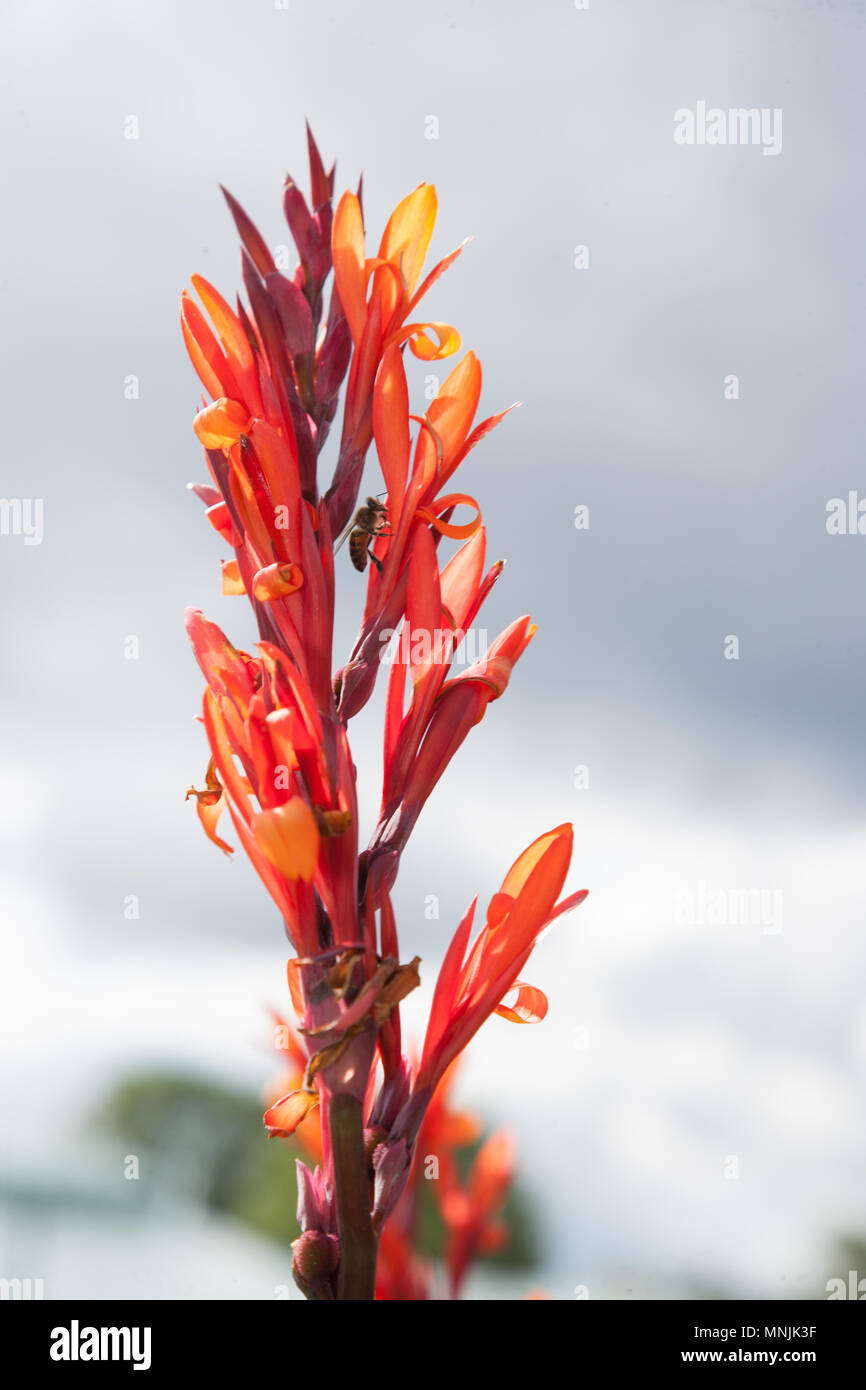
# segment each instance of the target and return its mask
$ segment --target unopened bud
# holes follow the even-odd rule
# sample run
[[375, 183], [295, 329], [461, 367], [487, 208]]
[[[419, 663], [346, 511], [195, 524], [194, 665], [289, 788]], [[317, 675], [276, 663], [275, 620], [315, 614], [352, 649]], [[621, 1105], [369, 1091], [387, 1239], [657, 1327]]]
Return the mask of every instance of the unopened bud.
[[305, 1232], [292, 1243], [295, 1272], [304, 1283], [314, 1286], [323, 1280], [336, 1269], [339, 1262], [339, 1246], [337, 1238], [317, 1230], [310, 1230]]

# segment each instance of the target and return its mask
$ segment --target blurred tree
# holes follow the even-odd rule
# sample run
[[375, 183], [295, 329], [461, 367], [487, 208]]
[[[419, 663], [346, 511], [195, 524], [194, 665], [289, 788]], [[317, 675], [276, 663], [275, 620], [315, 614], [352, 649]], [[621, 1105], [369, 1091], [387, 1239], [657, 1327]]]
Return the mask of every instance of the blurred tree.
[[262, 1105], [247, 1093], [232, 1090], [216, 1083], [190, 1077], [156, 1074], [139, 1076], [120, 1083], [105, 1102], [98, 1117], [101, 1126], [118, 1137], [130, 1151], [148, 1155], [144, 1181], [151, 1173], [152, 1195], [178, 1196], [230, 1215], [259, 1232], [287, 1246], [297, 1234], [294, 1156], [300, 1151], [288, 1141], [268, 1141], [262, 1125]]
[[[136, 1076], [119, 1083], [106, 1099], [97, 1116], [98, 1125], [121, 1140], [126, 1150], [147, 1157], [142, 1180], [151, 1196], [180, 1197], [231, 1216], [261, 1234], [286, 1246], [298, 1235], [295, 1212], [297, 1197], [294, 1158], [306, 1156], [294, 1141], [268, 1140], [262, 1124], [262, 1104], [254, 1097], [208, 1080], [187, 1076], [156, 1073]], [[513, 1186], [503, 1213], [511, 1234], [504, 1249], [489, 1257], [490, 1262], [518, 1269], [535, 1263], [536, 1243], [528, 1205], [517, 1184]], [[442, 1226], [431, 1195], [425, 1199], [419, 1245], [421, 1252], [437, 1257], [442, 1251]], [[465, 1175], [481, 1141], [461, 1150], [460, 1165]]]

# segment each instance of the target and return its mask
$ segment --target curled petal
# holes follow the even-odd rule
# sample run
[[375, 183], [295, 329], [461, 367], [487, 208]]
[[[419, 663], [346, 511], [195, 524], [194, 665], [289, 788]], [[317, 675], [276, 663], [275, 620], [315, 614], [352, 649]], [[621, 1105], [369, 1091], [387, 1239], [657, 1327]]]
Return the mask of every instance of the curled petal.
[[216, 833], [216, 826], [220, 816], [225, 808], [226, 802], [224, 793], [220, 793], [216, 800], [212, 802], [204, 798], [199, 798], [197, 802], [197, 809], [198, 817], [208, 839], [227, 855], [233, 855], [234, 849]]
[[245, 433], [249, 420], [249, 415], [245, 407], [236, 401], [221, 396], [210, 405], [201, 410], [194, 419], [193, 428], [200, 442], [207, 449], [227, 448], [238, 441], [241, 434]]
[[[404, 324], [399, 330], [397, 337], [400, 342], [409, 339], [410, 350], [416, 358], [426, 361], [435, 361], [443, 359], [458, 351], [462, 341], [460, 335], [452, 325], [440, 322]], [[428, 330], [432, 330], [436, 338], [431, 337]]]
[[266, 1111], [263, 1118], [269, 1137], [278, 1137], [285, 1138], [291, 1136], [298, 1126], [319, 1103], [319, 1097], [317, 1091], [297, 1090], [280, 1099]]
[[517, 997], [511, 1006], [500, 1004], [494, 1009], [495, 1013], [511, 1022], [529, 1024], [540, 1022], [547, 1014], [549, 1005], [545, 994], [538, 988], [519, 981], [514, 982], [512, 989], [517, 989]]
[[303, 585], [303, 575], [299, 566], [291, 563], [273, 563], [257, 571], [253, 579], [253, 591], [255, 598], [262, 602], [270, 602], [296, 592]]
[[206, 769], [206, 786], [204, 790], [198, 790], [191, 786], [186, 794], [185, 800], [189, 800], [190, 796], [196, 796], [199, 818], [209, 839], [228, 854], [233, 853], [233, 849], [216, 835], [215, 827], [225, 806], [223, 787], [216, 772], [213, 758], [211, 758]]
[[196, 796], [198, 818], [209, 840], [228, 855], [234, 854], [233, 847], [219, 837], [215, 829], [226, 804], [224, 793], [213, 766], [212, 758], [207, 769], [206, 790], [200, 791], [192, 787], [187, 791], [185, 801], [191, 796]]
[[[417, 515], [428, 522], [436, 530], [447, 537], [457, 539], [467, 539], [478, 531], [482, 523], [480, 506], [475, 499], [466, 494], [454, 493], [437, 498], [431, 507], [418, 508]], [[458, 505], [466, 505], [474, 508], [477, 514], [471, 522], [458, 524], [441, 521], [441, 513]]]

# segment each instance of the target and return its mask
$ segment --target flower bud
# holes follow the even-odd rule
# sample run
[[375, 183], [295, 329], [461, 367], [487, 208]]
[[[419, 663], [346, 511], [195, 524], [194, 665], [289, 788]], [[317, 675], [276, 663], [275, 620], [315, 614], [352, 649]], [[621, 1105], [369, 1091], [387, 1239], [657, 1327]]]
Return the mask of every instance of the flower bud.
[[310, 1230], [305, 1232], [292, 1243], [294, 1269], [300, 1280], [313, 1287], [324, 1280], [336, 1269], [339, 1262], [339, 1244], [337, 1238], [317, 1230]]

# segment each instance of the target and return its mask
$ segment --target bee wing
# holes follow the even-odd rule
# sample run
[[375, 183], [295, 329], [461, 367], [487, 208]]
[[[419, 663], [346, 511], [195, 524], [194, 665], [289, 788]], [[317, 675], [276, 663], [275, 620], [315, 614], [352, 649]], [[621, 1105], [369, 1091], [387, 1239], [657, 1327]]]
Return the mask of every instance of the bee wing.
[[334, 548], [334, 555], [338, 553], [355, 527], [355, 517], [353, 517], [347, 524], [337, 541]]

